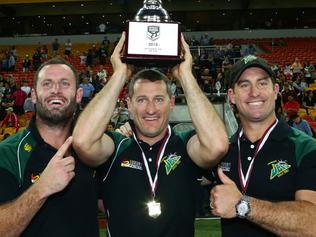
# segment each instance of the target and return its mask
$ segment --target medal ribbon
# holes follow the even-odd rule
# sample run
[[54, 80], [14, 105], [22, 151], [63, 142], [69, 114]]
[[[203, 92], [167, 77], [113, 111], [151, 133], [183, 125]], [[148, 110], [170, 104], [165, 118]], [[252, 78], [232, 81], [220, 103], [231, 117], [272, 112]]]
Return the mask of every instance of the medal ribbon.
[[264, 145], [270, 134], [278, 123], [278, 122], [277, 118], [266, 130], [256, 146], [255, 152], [253, 156], [253, 158], [249, 166], [245, 177], [242, 169], [241, 158], [240, 139], [242, 137], [243, 133], [243, 129], [240, 130], [238, 137], [238, 171], [240, 183], [243, 190], [243, 193], [246, 193], [250, 179], [252, 173], [254, 162], [259, 152], [262, 148]]
[[171, 135], [171, 130], [170, 125], [168, 125], [167, 136], [165, 136], [164, 140], [160, 147], [159, 151], [157, 155], [156, 162], [156, 167], [157, 167], [155, 176], [153, 181], [153, 179], [149, 168], [148, 162], [146, 156], [137, 139], [135, 135], [135, 133], [133, 133], [133, 137], [136, 142], [138, 145], [142, 153], [142, 156], [143, 160], [146, 170], [147, 175], [151, 189], [151, 191], [154, 199], [157, 187], [158, 179], [158, 173], [162, 158], [167, 144]]

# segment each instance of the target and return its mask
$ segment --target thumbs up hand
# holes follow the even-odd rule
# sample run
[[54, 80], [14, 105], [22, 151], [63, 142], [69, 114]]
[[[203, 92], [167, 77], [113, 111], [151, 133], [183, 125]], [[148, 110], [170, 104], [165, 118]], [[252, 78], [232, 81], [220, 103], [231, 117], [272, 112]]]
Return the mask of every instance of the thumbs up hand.
[[235, 207], [237, 203], [238, 203], [242, 196], [241, 192], [238, 189], [234, 181], [232, 180], [227, 176], [226, 176], [221, 168], [218, 168], [218, 176], [222, 183], [223, 184], [217, 185], [211, 190], [210, 195], [210, 205], [212, 209], [212, 213], [223, 218], [231, 218], [236, 217], [236, 211]]
[[69, 137], [59, 149], [56, 153], [52, 158], [46, 167], [41, 175], [39, 180], [33, 185], [38, 185], [42, 197], [45, 198], [64, 189], [69, 183], [71, 179], [75, 176], [74, 170], [75, 166], [75, 159], [71, 156], [65, 156], [65, 155], [71, 146], [72, 142], [72, 137]]
[[218, 168], [217, 172], [218, 174], [218, 176], [223, 184], [228, 184], [235, 185], [234, 181], [229, 178], [230, 177], [226, 176], [222, 169], [223, 168]]

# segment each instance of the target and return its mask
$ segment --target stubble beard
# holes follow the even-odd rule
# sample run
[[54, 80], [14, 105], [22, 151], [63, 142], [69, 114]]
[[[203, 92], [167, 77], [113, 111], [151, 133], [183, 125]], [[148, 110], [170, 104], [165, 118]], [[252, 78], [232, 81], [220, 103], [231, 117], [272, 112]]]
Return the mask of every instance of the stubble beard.
[[143, 126], [142, 126], [136, 122], [136, 124], [135, 122], [136, 128], [141, 135], [145, 137], [150, 138], [150, 139], [153, 138], [159, 137], [163, 132], [164, 134], [164, 130], [166, 126], [167, 127], [167, 126], [168, 125], [164, 126], [162, 124], [160, 127], [153, 130], [147, 129]]
[[42, 100], [38, 99], [36, 105], [36, 115], [42, 120], [49, 126], [62, 126], [67, 124], [72, 120], [77, 107], [76, 106], [76, 102], [74, 98], [72, 98], [66, 107], [62, 108], [54, 109], [50, 110], [47, 108]]

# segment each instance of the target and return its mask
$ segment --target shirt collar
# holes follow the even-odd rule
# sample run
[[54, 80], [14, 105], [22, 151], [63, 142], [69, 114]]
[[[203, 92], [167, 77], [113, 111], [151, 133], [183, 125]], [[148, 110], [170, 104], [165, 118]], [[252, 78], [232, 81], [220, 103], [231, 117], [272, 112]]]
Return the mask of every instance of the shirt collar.
[[[269, 139], [275, 140], [276, 141], [280, 141], [287, 137], [289, 132], [290, 132], [290, 128], [288, 124], [286, 123], [281, 119], [280, 118], [278, 123], [271, 133], [269, 137]], [[238, 140], [238, 132], [236, 132], [230, 139], [230, 143], [232, 144], [236, 144], [237, 146]], [[239, 129], [238, 130], [239, 132]]]

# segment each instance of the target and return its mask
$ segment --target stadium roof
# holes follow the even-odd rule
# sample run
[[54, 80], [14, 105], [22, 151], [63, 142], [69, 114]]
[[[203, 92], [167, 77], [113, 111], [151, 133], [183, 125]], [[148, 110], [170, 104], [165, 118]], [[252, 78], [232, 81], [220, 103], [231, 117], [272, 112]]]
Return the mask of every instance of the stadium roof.
[[[143, 0], [88, 0], [84, 1], [68, 0], [0, 0], [0, 36], [23, 34], [37, 34], [44, 33], [49, 35], [54, 34], [71, 34], [96, 33], [100, 24], [106, 25], [106, 32], [120, 32], [124, 27], [126, 20], [133, 19], [138, 9], [142, 8]], [[185, 31], [239, 30], [244, 29], [289, 29], [316, 28], [316, 0], [263, 0], [163, 0], [163, 6], [169, 13], [172, 19], [181, 22]]]

